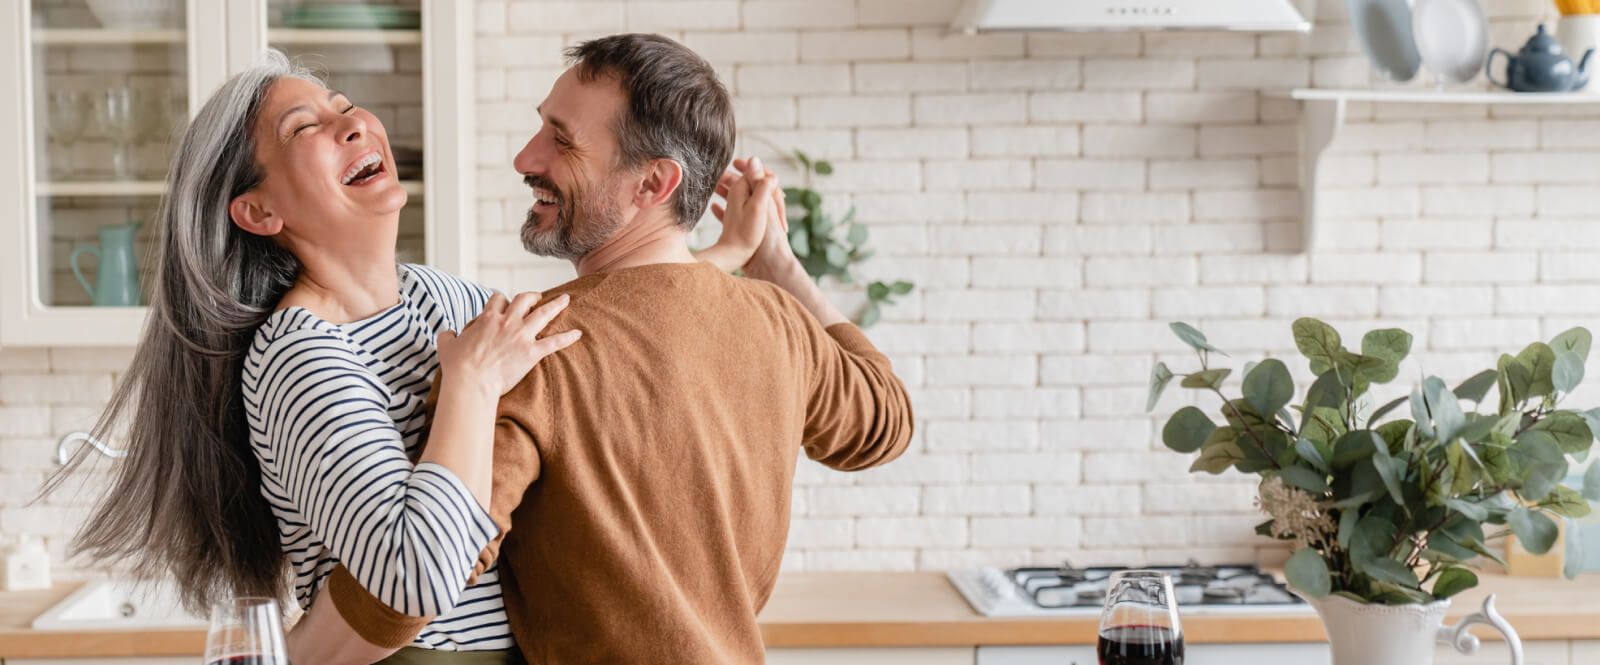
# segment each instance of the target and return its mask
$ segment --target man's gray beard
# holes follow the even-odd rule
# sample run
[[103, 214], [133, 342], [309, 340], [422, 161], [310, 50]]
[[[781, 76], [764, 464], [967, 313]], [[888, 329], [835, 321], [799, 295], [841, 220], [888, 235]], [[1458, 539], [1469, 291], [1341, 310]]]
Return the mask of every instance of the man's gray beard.
[[[602, 247], [624, 224], [619, 207], [603, 200], [604, 194], [610, 188], [602, 186], [598, 192], [585, 192], [577, 203], [576, 210], [569, 208], [568, 199], [556, 210], [557, 218], [549, 230], [539, 230], [539, 219], [531, 206], [520, 232], [522, 244], [526, 251], [539, 256], [570, 260], [582, 257]], [[581, 229], [576, 222], [582, 219]]]

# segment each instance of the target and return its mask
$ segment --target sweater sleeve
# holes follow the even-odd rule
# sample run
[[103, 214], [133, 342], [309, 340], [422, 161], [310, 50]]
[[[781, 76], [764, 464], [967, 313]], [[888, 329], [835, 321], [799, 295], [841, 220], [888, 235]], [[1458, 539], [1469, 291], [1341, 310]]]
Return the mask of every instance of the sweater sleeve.
[[[496, 419], [490, 514], [499, 531], [478, 553], [477, 565], [471, 572], [473, 582], [497, 560], [500, 547], [511, 526], [511, 516], [529, 487], [538, 479], [541, 469], [540, 459], [532, 436], [519, 420], [526, 409], [516, 405], [526, 403], [524, 396], [531, 393], [531, 377], [502, 398]], [[341, 616], [365, 641], [382, 647], [397, 648], [411, 644], [430, 620], [416, 618], [393, 611], [361, 585], [346, 571], [338, 567], [330, 577], [329, 587], [330, 597]], [[436, 378], [427, 402], [430, 418], [437, 402], [439, 382]]]
[[449, 612], [463, 591], [478, 553], [496, 532], [492, 521], [459, 478], [445, 467], [430, 463], [412, 465], [405, 453], [402, 438], [388, 412], [388, 392], [341, 340], [322, 331], [300, 330], [271, 341], [256, 373], [245, 373], [245, 400], [251, 426], [264, 443], [256, 448], [266, 486], [285, 495], [276, 499], [289, 503], [360, 585], [393, 610], [409, 616], [433, 616]]
[[913, 431], [913, 415], [909, 397], [902, 383], [893, 373], [889, 362], [852, 323], [840, 323], [823, 329], [810, 320], [811, 386], [802, 442], [807, 456], [833, 469], [849, 471], [865, 469], [886, 463], [900, 456], [909, 445]]

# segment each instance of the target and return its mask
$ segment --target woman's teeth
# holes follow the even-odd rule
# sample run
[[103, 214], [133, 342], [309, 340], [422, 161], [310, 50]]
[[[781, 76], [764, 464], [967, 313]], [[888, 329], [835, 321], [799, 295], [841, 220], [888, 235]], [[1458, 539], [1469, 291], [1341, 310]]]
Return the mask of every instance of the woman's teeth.
[[373, 151], [350, 167], [341, 180], [341, 184], [348, 185], [354, 184], [358, 180], [365, 180], [375, 176], [382, 171], [382, 157], [377, 153]]

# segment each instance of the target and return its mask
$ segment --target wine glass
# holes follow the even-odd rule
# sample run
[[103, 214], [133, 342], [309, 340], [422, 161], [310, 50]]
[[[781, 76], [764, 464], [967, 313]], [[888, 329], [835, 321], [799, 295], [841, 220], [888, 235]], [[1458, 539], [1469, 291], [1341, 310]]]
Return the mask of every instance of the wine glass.
[[242, 597], [217, 605], [213, 610], [206, 642], [205, 663], [209, 665], [289, 665], [281, 619], [276, 602], [272, 598]]
[[90, 103], [84, 92], [75, 90], [54, 90], [48, 96], [49, 115], [48, 128], [50, 137], [59, 147], [59, 163], [56, 168], [58, 177], [65, 179], [73, 176], [72, 147], [84, 134], [90, 113]]
[[140, 131], [138, 120], [140, 95], [138, 91], [123, 86], [105, 90], [98, 109], [99, 128], [102, 135], [111, 141], [114, 147], [112, 163], [116, 179], [130, 179], [133, 175], [130, 153]]
[[1098, 634], [1097, 653], [1100, 665], [1181, 665], [1184, 661], [1184, 646], [1176, 601], [1170, 577], [1165, 573], [1147, 570], [1130, 570], [1116, 572], [1111, 576]]

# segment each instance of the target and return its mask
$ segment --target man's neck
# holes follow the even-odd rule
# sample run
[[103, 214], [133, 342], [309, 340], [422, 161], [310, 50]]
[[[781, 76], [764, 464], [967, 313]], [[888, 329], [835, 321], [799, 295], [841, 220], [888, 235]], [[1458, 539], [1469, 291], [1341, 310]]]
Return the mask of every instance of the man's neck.
[[573, 261], [579, 276], [583, 276], [645, 265], [664, 263], [693, 263], [697, 261], [687, 247], [687, 231], [669, 216], [636, 219], [617, 233], [598, 249]]

